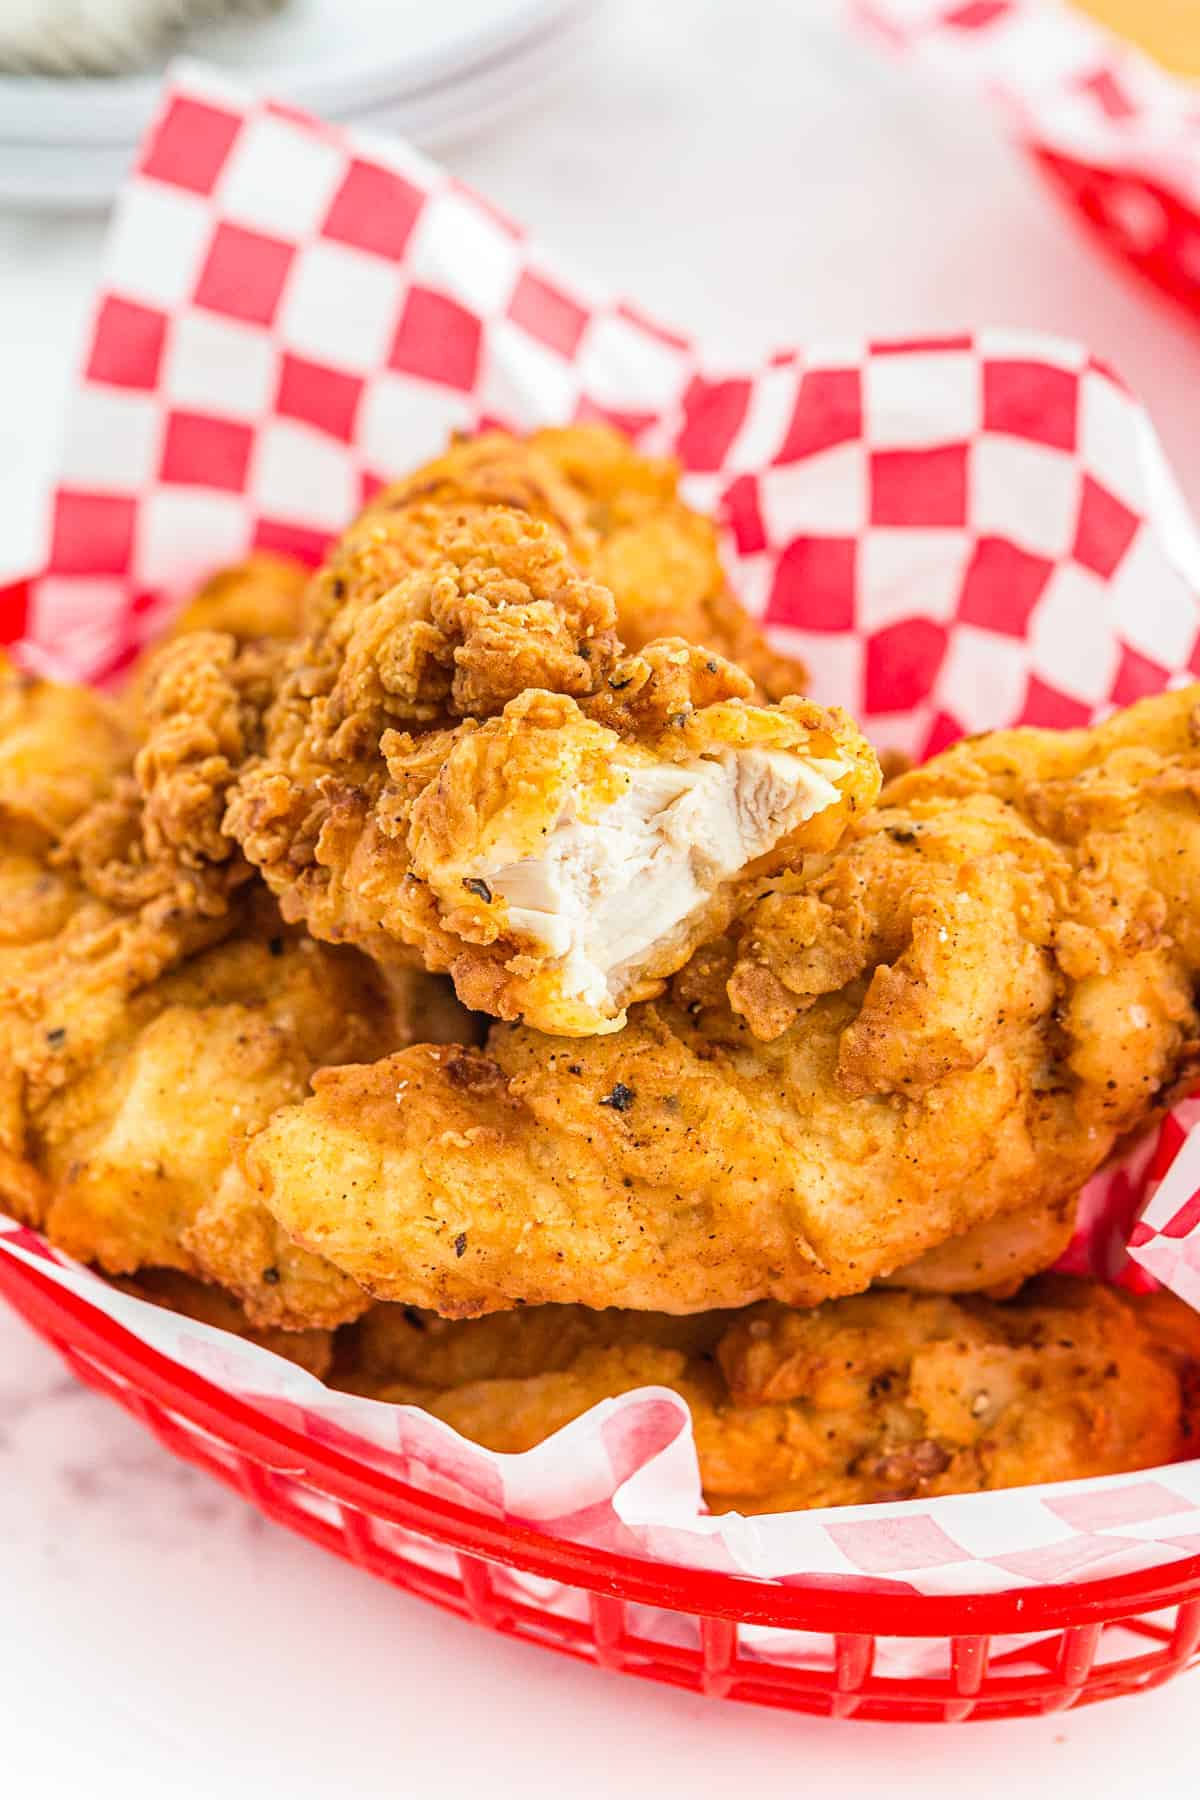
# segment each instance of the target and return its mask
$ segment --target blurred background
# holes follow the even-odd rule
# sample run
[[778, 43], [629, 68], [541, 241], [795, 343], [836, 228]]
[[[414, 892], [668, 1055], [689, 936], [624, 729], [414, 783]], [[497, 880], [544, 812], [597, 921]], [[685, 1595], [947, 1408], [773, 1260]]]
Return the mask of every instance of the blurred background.
[[[253, 23], [206, 25], [185, 46], [316, 109], [380, 129], [403, 129], [568, 260], [664, 321], [700, 335], [718, 363], [817, 338], [908, 335], [991, 325], [1023, 326], [1077, 337], [1115, 366], [1149, 406], [1188, 499], [1200, 511], [1200, 329], [1100, 253], [1008, 138], [998, 113], [950, 87], [932, 86], [853, 27], [847, 0], [448, 0], [433, 10], [390, 0], [295, 0]], [[42, 526], [39, 500], [104, 238], [106, 200], [154, 89], [151, 76], [46, 82], [36, 74], [0, 77], [0, 574], [22, 571], [37, 559]], [[161, 16], [164, 0], [75, 0], [74, 12], [147, 31], [143, 8]], [[0, 55], [18, 56], [3, 34], [25, 29], [53, 0], [1, 0]]]

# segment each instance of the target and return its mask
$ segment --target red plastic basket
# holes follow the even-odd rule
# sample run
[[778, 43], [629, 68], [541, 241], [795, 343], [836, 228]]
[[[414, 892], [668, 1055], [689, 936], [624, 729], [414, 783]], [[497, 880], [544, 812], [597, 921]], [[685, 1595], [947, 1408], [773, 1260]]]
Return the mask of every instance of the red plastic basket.
[[[1200, 1660], [1200, 1555], [1165, 1569], [1087, 1583], [964, 1597], [881, 1593], [821, 1582], [780, 1584], [602, 1552], [499, 1521], [393, 1478], [341, 1451], [304, 1436], [167, 1359], [29, 1265], [0, 1255], [0, 1292], [85, 1383], [117, 1400], [173, 1452], [205, 1468], [280, 1523], [399, 1587], [485, 1626], [603, 1666], [709, 1695], [842, 1718], [944, 1722], [1043, 1714], [1157, 1686]], [[746, 1625], [818, 1634], [826, 1652], [802, 1668], [754, 1656], [740, 1638]], [[881, 1640], [940, 1645], [942, 1671], [935, 1675], [899, 1677], [876, 1670]], [[578, 1602], [568, 1616], [505, 1588], [509, 1569], [570, 1590]], [[644, 1608], [669, 1617], [673, 1630], [648, 1636], [638, 1626]], [[450, 1553], [453, 1574], [429, 1567], [420, 1543]], [[1032, 1632], [1039, 1641], [1015, 1650], [996, 1640]]]

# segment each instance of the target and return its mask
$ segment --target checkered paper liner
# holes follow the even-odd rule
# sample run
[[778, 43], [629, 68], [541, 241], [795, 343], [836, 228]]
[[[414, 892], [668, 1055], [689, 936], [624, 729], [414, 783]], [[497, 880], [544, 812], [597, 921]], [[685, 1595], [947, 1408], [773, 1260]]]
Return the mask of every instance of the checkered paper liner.
[[996, 103], [1055, 187], [1079, 210], [1107, 247], [1200, 318], [1200, 83], [1175, 76], [1063, 0], [848, 0], [849, 11], [870, 31], [937, 83], [979, 94]]
[[[196, 579], [258, 544], [314, 558], [379, 482], [441, 448], [449, 431], [609, 417], [683, 464], [688, 497], [722, 519], [734, 585], [782, 644], [807, 659], [818, 698], [847, 704], [878, 742], [924, 755], [965, 730], [1022, 722], [1072, 726], [1200, 672], [1200, 549], [1142, 411], [1115, 375], [1071, 343], [1000, 332], [787, 350], [750, 369], [721, 368], [692, 342], [562, 269], [518, 228], [402, 145], [334, 130], [185, 67], [175, 79], [121, 201], [64, 435], [45, 570], [0, 594], [0, 635], [27, 664], [64, 677], [113, 679]], [[279, 1357], [121, 1294], [11, 1224], [0, 1231], [0, 1251], [35, 1263], [156, 1349], [311, 1434], [490, 1513], [608, 1548], [784, 1580], [810, 1575], [939, 1593], [977, 1592], [1135, 1572], [1200, 1551], [1200, 1461], [1096, 1482], [748, 1520], [704, 1515], [686, 1407], [665, 1389], [608, 1401], [525, 1456], [493, 1456], [418, 1412], [332, 1393]], [[1158, 1276], [1200, 1305], [1200, 1105], [1187, 1105], [1129, 1163], [1091, 1183], [1070, 1265], [1137, 1285]]]

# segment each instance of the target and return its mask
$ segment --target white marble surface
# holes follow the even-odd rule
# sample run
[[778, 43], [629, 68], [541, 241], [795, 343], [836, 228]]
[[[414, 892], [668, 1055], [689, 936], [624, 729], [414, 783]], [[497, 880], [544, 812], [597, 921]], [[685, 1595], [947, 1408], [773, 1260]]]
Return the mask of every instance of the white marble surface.
[[[240, 1502], [172, 1460], [111, 1406], [78, 1388], [13, 1319], [0, 1320], [0, 1793], [38, 1796], [240, 1796], [573, 1795], [793, 1794], [803, 1784], [852, 1796], [885, 1787], [889, 1795], [1051, 1793], [1057, 1797], [1145, 1791], [1157, 1800], [1194, 1792], [1196, 1676], [1158, 1694], [1064, 1718], [953, 1731], [827, 1724], [709, 1703], [587, 1670], [439, 1616], [264, 1524]], [[1006, 322], [1075, 333], [1118, 365], [1149, 402], [1192, 502], [1200, 506], [1200, 331], [1190, 331], [1091, 253], [977, 107], [936, 102], [838, 26], [835, 0], [617, 0], [591, 59], [497, 138], [463, 143], [449, 161], [554, 244], [662, 313], [745, 352], [821, 334], [896, 333]], [[38, 495], [101, 237], [96, 221], [0, 218], [0, 569], [27, 567], [39, 541]]]

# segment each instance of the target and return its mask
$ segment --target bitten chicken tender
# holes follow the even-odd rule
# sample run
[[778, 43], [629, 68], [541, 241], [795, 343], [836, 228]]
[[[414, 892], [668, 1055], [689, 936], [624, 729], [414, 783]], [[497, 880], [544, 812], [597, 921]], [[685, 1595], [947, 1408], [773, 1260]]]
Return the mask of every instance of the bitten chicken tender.
[[311, 1100], [281, 1110], [247, 1148], [245, 1167], [271, 1211], [297, 1240], [327, 1256], [375, 1295], [458, 1316], [547, 1301], [685, 1312], [775, 1298], [797, 1306], [860, 1290], [991, 1219], [1063, 1209], [1114, 1148], [1195, 1074], [1198, 1036], [1194, 991], [1200, 968], [1200, 689], [1147, 700], [1090, 732], [1005, 732], [966, 743], [895, 783], [839, 849], [796, 859], [792, 871], [749, 891], [732, 929], [694, 957], [661, 1002], [634, 1008], [622, 1034], [561, 1042], [525, 1027], [492, 1026], [485, 1050], [414, 1048], [377, 1065], [318, 1074]]
[[602, 1400], [645, 1386], [666, 1386], [681, 1394], [691, 1409], [704, 1494], [713, 1512], [762, 1513], [970, 1492], [1117, 1473], [1169, 1462], [1195, 1449], [1200, 1317], [1169, 1295], [1137, 1300], [1092, 1283], [1059, 1277], [1035, 1282], [1006, 1305], [876, 1292], [797, 1313], [775, 1305], [687, 1320], [546, 1308], [456, 1325], [381, 1309], [363, 1320], [358, 1364], [333, 1382], [380, 1399], [419, 1405], [478, 1443], [507, 1454], [528, 1450]]
[[[276, 893], [285, 916], [324, 940], [354, 943], [378, 961], [416, 962], [449, 975], [468, 1006], [563, 1035], [620, 1029], [630, 1004], [656, 994], [697, 944], [727, 924], [741, 882], [804, 849], [828, 848], [878, 791], [878, 763], [845, 715], [793, 697], [773, 706], [756, 702], [751, 677], [717, 655], [674, 637], [629, 655], [621, 644], [613, 593], [590, 577], [572, 541], [534, 515], [537, 485], [517, 457], [517, 493], [529, 510], [453, 502], [459, 483], [436, 464], [371, 509], [335, 549], [308, 599], [309, 634], [296, 645], [265, 725], [265, 747], [234, 782], [221, 826]], [[178, 684], [170, 648], [158, 663], [158, 684]], [[237, 685], [233, 644], [219, 654]], [[178, 733], [187, 733], [187, 703], [173, 712]], [[223, 763], [207, 793], [226, 791]]]

